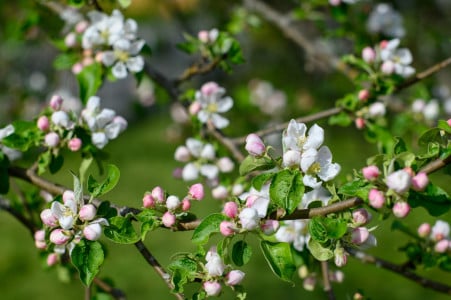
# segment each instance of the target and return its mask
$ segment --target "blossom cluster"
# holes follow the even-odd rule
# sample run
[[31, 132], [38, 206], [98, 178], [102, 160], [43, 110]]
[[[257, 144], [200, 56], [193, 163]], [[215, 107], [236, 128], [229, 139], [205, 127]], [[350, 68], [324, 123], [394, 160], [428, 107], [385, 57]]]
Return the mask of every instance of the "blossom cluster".
[[163, 212], [161, 219], [162, 224], [166, 227], [170, 228], [176, 223], [177, 217], [188, 211], [191, 207], [191, 201], [194, 200], [201, 201], [204, 197], [204, 189], [203, 184], [197, 183], [192, 185], [189, 189], [188, 193], [181, 201], [178, 196], [172, 195], [167, 195], [163, 189], [159, 186], [152, 189], [152, 191], [145, 193], [142, 200], [143, 206], [145, 208], [157, 210]]
[[419, 226], [417, 231], [420, 237], [425, 238], [432, 242], [434, 246], [433, 248], [435, 252], [440, 253], [445, 253], [451, 251], [450, 227], [449, 223], [442, 220], [437, 220], [433, 227], [428, 223], [424, 223]]
[[216, 247], [212, 247], [207, 253], [205, 258], [206, 262], [204, 266], [204, 280], [202, 286], [207, 296], [217, 296], [221, 293], [222, 287], [221, 282], [228, 286], [232, 287], [240, 284], [245, 277], [245, 273], [240, 270], [230, 270], [226, 272], [230, 267], [226, 266], [220, 255], [217, 252]]
[[83, 59], [73, 66], [73, 73], [80, 73], [84, 67], [93, 63], [96, 61], [108, 67], [112, 67], [111, 71], [114, 77], [120, 79], [125, 78], [129, 72], [136, 73], [142, 71], [144, 67], [144, 60], [140, 53], [145, 44], [144, 40], [137, 38], [138, 25], [134, 19], [125, 19], [120, 10], [114, 10], [110, 15], [97, 11], [92, 11], [88, 12], [88, 20], [81, 20], [75, 26], [73, 31], [66, 35], [65, 39], [65, 43], [68, 48], [82, 47], [83, 51]]
[[410, 188], [416, 191], [423, 191], [429, 183], [429, 179], [426, 173], [422, 172], [415, 173], [409, 166], [392, 172], [386, 175], [384, 179], [382, 179], [381, 172], [376, 165], [371, 165], [362, 169], [362, 173], [364, 178], [372, 183], [374, 187], [369, 190], [368, 199], [369, 205], [379, 210], [385, 206], [391, 207], [394, 215], [399, 218], [404, 218], [410, 213], [410, 206], [407, 201], [407, 195]]
[[86, 129], [91, 137], [91, 143], [100, 149], [105, 147], [109, 140], [114, 139], [127, 128], [127, 121], [122, 117], [117, 115], [112, 109], [100, 109], [100, 97], [94, 96], [89, 98], [86, 108], [81, 113], [81, 117], [72, 112], [67, 112], [62, 109], [63, 99], [58, 95], [54, 95], [51, 99], [49, 105], [50, 110], [45, 111], [38, 119], [36, 123], [39, 130], [45, 133], [44, 140], [44, 144], [51, 149], [55, 149], [67, 146], [70, 150], [75, 152], [80, 150], [84, 145], [81, 136], [77, 136], [77, 128], [82, 128]]
[[109, 225], [108, 221], [104, 218], [97, 217], [97, 209], [95, 205], [90, 203], [85, 204], [83, 199], [77, 199], [73, 191], [67, 190], [62, 195], [62, 203], [58, 201], [53, 201], [50, 208], [46, 208], [41, 212], [40, 216], [45, 228], [35, 232], [35, 244], [38, 249], [47, 249], [50, 253], [47, 259], [48, 265], [53, 265], [58, 262], [60, 256], [66, 252], [66, 249], [70, 253], [75, 246], [83, 238], [92, 241], [98, 240], [101, 236], [102, 232], [102, 227]]

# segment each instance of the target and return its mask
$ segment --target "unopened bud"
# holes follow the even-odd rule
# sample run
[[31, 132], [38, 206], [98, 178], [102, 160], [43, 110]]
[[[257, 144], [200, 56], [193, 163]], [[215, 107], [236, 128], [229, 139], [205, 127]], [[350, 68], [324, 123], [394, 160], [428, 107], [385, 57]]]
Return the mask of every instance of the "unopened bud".
[[264, 154], [266, 150], [266, 148], [263, 142], [259, 136], [255, 134], [249, 134], [246, 138], [246, 143], [245, 148], [248, 153], [253, 156], [260, 156]]
[[196, 183], [191, 186], [188, 193], [194, 201], [195, 200], [202, 200], [204, 197], [204, 188], [202, 184], [200, 183]]
[[359, 117], [355, 119], [355, 125], [357, 129], [363, 129], [365, 126], [365, 119], [363, 118]]
[[400, 201], [395, 203], [392, 209], [394, 215], [399, 218], [403, 218], [407, 216], [408, 215], [410, 211], [410, 207], [408, 203], [404, 201]]
[[164, 191], [161, 187], [158, 186], [154, 188], [153, 189], [151, 193], [152, 197], [154, 198], [157, 203], [163, 203], [165, 202], [165, 198]]
[[168, 210], [167, 213], [166, 211], [162, 217], [162, 222], [164, 226], [169, 228], [170, 227], [174, 225], [176, 221], [176, 216], [170, 212]]
[[212, 194], [213, 198], [221, 200], [222, 199], [226, 199], [228, 195], [228, 191], [226, 187], [221, 185], [218, 186], [212, 190]]
[[49, 119], [45, 116], [41, 116], [37, 121], [37, 126], [39, 130], [44, 131], [48, 131], [50, 126], [50, 124]]
[[424, 223], [419, 226], [417, 231], [419, 236], [423, 238], [427, 237], [431, 232], [431, 225], [428, 223]]
[[374, 165], [370, 165], [370, 166], [365, 167], [362, 169], [362, 173], [365, 179], [370, 180], [370, 181], [375, 179], [380, 175], [380, 171], [378, 167]]
[[220, 224], [220, 233], [224, 236], [230, 236], [234, 234], [235, 233], [234, 228], [235, 228], [235, 224], [229, 221], [222, 221]]
[[72, 138], [68, 143], [68, 148], [73, 152], [75, 152], [81, 149], [82, 143], [81, 139], [77, 138]]
[[207, 281], [203, 283], [203, 288], [208, 296], [216, 296], [220, 294], [222, 288], [220, 283], [219, 283], [215, 281]]
[[177, 196], [171, 195], [167, 198], [166, 202], [166, 206], [169, 210], [173, 210], [177, 209], [180, 205], [181, 203], [180, 199]]
[[57, 263], [59, 258], [58, 255], [59, 254], [54, 253], [50, 253], [47, 258], [46, 262], [48, 266], [52, 266], [56, 264]]
[[270, 235], [276, 232], [279, 228], [279, 222], [276, 220], [267, 220], [261, 225], [261, 229], [265, 235]]
[[450, 241], [444, 239], [437, 242], [434, 247], [435, 252], [440, 253], [444, 253], [449, 249], [450, 245]]
[[55, 111], [56, 111], [60, 110], [62, 105], [63, 101], [62, 97], [58, 95], [53, 95], [50, 100], [49, 106]]
[[45, 209], [41, 212], [40, 217], [41, 219], [44, 224], [50, 227], [53, 227], [57, 225], [57, 219], [56, 217], [51, 210], [52, 209]]
[[360, 225], [364, 225], [366, 224], [370, 221], [371, 217], [370, 213], [365, 209], [364, 208], [361, 208], [354, 210], [352, 213], [353, 220], [355, 224]]
[[218, 160], [216, 163], [219, 169], [222, 173], [228, 173], [234, 170], [234, 164], [232, 160], [228, 157], [223, 157], [219, 159]]
[[60, 138], [58, 134], [54, 132], [49, 132], [51, 133], [46, 134], [45, 139], [45, 144], [49, 147], [54, 147], [58, 146], [59, 142], [60, 142]]
[[54, 230], [50, 233], [50, 237], [49, 238], [51, 242], [57, 245], [61, 245], [66, 243], [70, 238], [70, 236], [66, 235], [63, 229], [62, 229], [59, 228]]
[[240, 270], [231, 270], [226, 276], [226, 284], [230, 286], [234, 286], [240, 284], [244, 278], [245, 277], [245, 273]]
[[183, 212], [184, 211], [188, 211], [191, 207], [191, 203], [190, 199], [186, 198], [182, 200], [182, 204], [181, 204]]
[[376, 189], [371, 189], [369, 193], [368, 200], [369, 198], [369, 203], [372, 207], [377, 208], [382, 208], [385, 203], [385, 197], [383, 192]]
[[423, 191], [426, 187], [428, 185], [429, 181], [427, 174], [424, 172], [420, 172], [412, 178], [412, 188], [417, 191]]
[[231, 201], [230, 202], [226, 202], [223, 209], [223, 213], [228, 217], [233, 219], [237, 216], [238, 212], [238, 206], [235, 202]]
[[83, 229], [83, 234], [85, 238], [89, 240], [94, 241], [99, 239], [102, 233], [102, 227], [101, 225], [97, 223], [92, 223], [94, 224], [90, 224]]
[[358, 94], [358, 99], [363, 102], [367, 100], [368, 100], [368, 99], [370, 95], [369, 91], [366, 89], [362, 89], [364, 90], [360, 90]]
[[376, 56], [376, 54], [375, 50], [371, 47], [367, 46], [362, 51], [362, 58], [365, 62], [370, 63], [371, 63], [375, 60]]
[[86, 204], [81, 207], [79, 213], [79, 218], [83, 221], [90, 221], [94, 219], [96, 215], [97, 211], [97, 208], [92, 204]]

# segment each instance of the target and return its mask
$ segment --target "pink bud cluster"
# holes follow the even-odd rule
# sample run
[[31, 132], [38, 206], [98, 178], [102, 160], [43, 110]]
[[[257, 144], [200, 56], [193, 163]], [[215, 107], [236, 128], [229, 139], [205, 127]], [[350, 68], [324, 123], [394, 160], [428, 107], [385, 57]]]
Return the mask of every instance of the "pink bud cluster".
[[424, 191], [429, 183], [429, 180], [427, 174], [423, 172], [415, 173], [412, 168], [408, 167], [393, 172], [387, 175], [384, 182], [380, 179], [381, 172], [378, 167], [373, 165], [362, 168], [362, 174], [365, 179], [380, 186], [385, 186], [387, 190], [382, 190], [385, 188], [371, 188], [368, 195], [369, 205], [377, 209], [383, 208], [387, 201], [386, 199], [394, 193], [398, 195], [396, 198], [397, 200], [393, 205], [392, 210], [394, 215], [399, 218], [404, 218], [410, 213], [410, 207], [408, 203], [401, 198], [407, 193], [410, 188], [419, 192]]
[[433, 227], [428, 223], [422, 223], [418, 228], [417, 232], [419, 236], [428, 240], [434, 245], [433, 247], [434, 251], [438, 253], [442, 253], [451, 252], [450, 224], [442, 220], [437, 220]]
[[176, 222], [177, 214], [188, 211], [191, 207], [191, 201], [195, 200], [198, 201], [202, 200], [204, 197], [204, 188], [201, 183], [197, 183], [192, 185], [189, 189], [188, 193], [181, 201], [179, 197], [172, 195], [166, 195], [165, 191], [159, 186], [153, 188], [151, 192], [146, 192], [142, 200], [144, 208], [159, 210], [164, 212], [161, 218], [162, 224], [166, 227], [171, 228]]

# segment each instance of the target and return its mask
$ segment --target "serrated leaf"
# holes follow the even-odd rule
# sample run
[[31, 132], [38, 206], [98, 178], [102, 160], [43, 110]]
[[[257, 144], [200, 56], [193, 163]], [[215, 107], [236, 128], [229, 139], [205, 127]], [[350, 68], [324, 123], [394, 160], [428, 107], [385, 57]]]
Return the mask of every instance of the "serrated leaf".
[[257, 190], [261, 190], [262, 186], [266, 183], [271, 179], [273, 178], [276, 173], [272, 172], [270, 173], [265, 173], [258, 175], [252, 179], [252, 186]]
[[248, 263], [252, 255], [252, 249], [245, 241], [241, 240], [235, 243], [232, 248], [232, 260], [236, 266], [242, 266]]
[[116, 216], [109, 219], [109, 226], [104, 228], [104, 233], [107, 238], [116, 243], [121, 244], [132, 244], [137, 242], [140, 240], [140, 236], [136, 232], [133, 226], [129, 217]]
[[368, 195], [370, 188], [371, 190], [371, 185], [366, 181], [362, 179], [357, 179], [355, 180], [347, 183], [343, 185], [338, 189], [338, 193], [349, 197], [355, 197], [366, 198]]
[[290, 244], [286, 243], [275, 243], [267, 241], [262, 241], [260, 245], [265, 258], [274, 274], [280, 278], [285, 281], [292, 282], [292, 278], [296, 270], [296, 267], [292, 256]]
[[408, 202], [412, 208], [419, 207], [419, 206], [423, 207], [427, 210], [430, 215], [435, 216], [439, 216], [449, 211], [451, 207], [451, 200], [448, 194], [444, 190], [437, 186], [430, 183], [423, 192], [417, 192], [413, 190], [409, 191]]
[[95, 63], [84, 67], [82, 71], [76, 75], [79, 85], [79, 95], [83, 103], [86, 104], [89, 98], [95, 95], [100, 87], [102, 83], [102, 67], [100, 63]]
[[243, 176], [253, 171], [260, 170], [269, 170], [275, 167], [276, 166], [275, 162], [271, 159], [267, 157], [256, 157], [249, 155], [243, 161], [240, 166], [239, 171], [240, 175]]
[[304, 187], [301, 173], [298, 171], [292, 171], [288, 169], [285, 169], [277, 173], [276, 173], [271, 182], [270, 187], [270, 194], [271, 204], [275, 205], [277, 208], [281, 208], [285, 209], [286, 213], [289, 214], [295, 210], [302, 199], [304, 192], [305, 187]]
[[328, 248], [323, 247], [319, 242], [313, 239], [310, 239], [307, 246], [310, 252], [315, 258], [316, 259], [320, 261], [326, 261], [334, 257], [334, 254], [332, 250]]
[[90, 175], [88, 178], [88, 190], [90, 194], [94, 197], [98, 197], [105, 194], [114, 188], [118, 182], [120, 177], [120, 171], [115, 165], [109, 164], [107, 167], [107, 172], [106, 177], [103, 181], [99, 183]]
[[207, 243], [211, 234], [219, 232], [219, 226], [221, 222], [227, 219], [227, 217], [220, 213], [216, 213], [208, 216], [204, 219], [194, 231], [193, 235], [191, 239], [193, 243], [198, 244], [203, 244]]
[[99, 242], [95, 241], [88, 241], [82, 239], [74, 248], [71, 253], [71, 259], [73, 264], [78, 270], [81, 281], [87, 286], [89, 286], [100, 270], [100, 266], [103, 264], [104, 258], [104, 252], [102, 246]]

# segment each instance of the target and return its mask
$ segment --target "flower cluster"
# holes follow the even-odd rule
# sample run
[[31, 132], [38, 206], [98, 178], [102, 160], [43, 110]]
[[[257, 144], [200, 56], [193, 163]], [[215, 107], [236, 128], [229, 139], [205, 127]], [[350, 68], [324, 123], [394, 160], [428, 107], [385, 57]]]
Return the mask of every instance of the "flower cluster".
[[225, 173], [231, 172], [234, 168], [234, 163], [230, 158], [224, 157], [216, 158], [216, 151], [213, 145], [209, 143], [205, 143], [200, 140], [193, 138], [188, 138], [186, 141], [186, 145], [179, 146], [175, 152], [175, 160], [186, 163], [181, 172], [181, 176], [185, 181], [189, 181], [198, 179], [200, 175], [206, 178], [210, 186], [217, 186], [220, 172]]
[[434, 246], [433, 248], [435, 252], [440, 253], [450, 252], [451, 250], [450, 227], [449, 223], [442, 220], [437, 220], [433, 227], [428, 223], [421, 224], [418, 228], [418, 234], [420, 237], [425, 238], [432, 242]]
[[67, 249], [70, 253], [75, 246], [83, 238], [92, 241], [98, 240], [102, 233], [102, 227], [110, 225], [106, 219], [97, 217], [97, 210], [96, 206], [90, 203], [84, 204], [83, 199], [76, 199], [74, 192], [66, 189], [62, 197], [63, 203], [56, 201], [51, 202], [51, 207], [43, 210], [40, 215], [42, 221], [44, 225], [44, 229], [40, 230], [35, 233], [35, 243], [37, 248], [42, 249], [46, 249], [52, 253], [48, 256], [47, 264], [52, 265], [58, 261], [58, 256], [64, 254]]
[[221, 257], [217, 252], [215, 247], [212, 247], [207, 253], [205, 259], [206, 259], [206, 263], [204, 267], [204, 273], [205, 278], [203, 282], [202, 286], [207, 296], [217, 296], [221, 293], [222, 287], [221, 282], [231, 287], [238, 285], [241, 283], [245, 276], [245, 273], [239, 270], [231, 270], [227, 272], [226, 271], [229, 267], [225, 265]]
[[161, 221], [164, 226], [169, 228], [173, 226], [176, 222], [177, 216], [183, 215], [186, 212], [191, 208], [191, 201], [194, 200], [201, 201], [204, 197], [204, 189], [202, 184], [198, 183], [192, 185], [189, 189], [188, 194], [181, 201], [179, 197], [172, 195], [167, 195], [162, 188], [158, 186], [153, 188], [151, 192], [146, 192], [142, 200], [144, 208], [152, 209], [164, 212], [161, 218]]
[[405, 35], [405, 29], [403, 26], [403, 19], [401, 15], [389, 4], [385, 3], [379, 3], [374, 7], [369, 16], [367, 22], [367, 30], [371, 33], [381, 33], [389, 37], [400, 38]]
[[394, 215], [399, 218], [404, 218], [410, 213], [410, 207], [406, 200], [408, 191], [411, 188], [416, 191], [423, 191], [429, 183], [429, 179], [426, 173], [422, 172], [415, 174], [413, 170], [409, 167], [397, 170], [386, 175], [384, 180], [381, 177], [381, 172], [376, 165], [371, 165], [362, 169], [362, 173], [364, 178], [372, 183], [372, 187], [369, 191], [368, 197], [369, 205], [379, 210], [385, 206], [391, 207]]
[[100, 109], [100, 98], [94, 95], [89, 99], [86, 107], [82, 112], [80, 117], [73, 112], [67, 112], [62, 109], [63, 99], [58, 95], [54, 95], [51, 99], [49, 104], [50, 112], [47, 111], [37, 119], [36, 125], [40, 131], [45, 132], [44, 143], [49, 149], [57, 149], [66, 146], [72, 151], [79, 151], [83, 146], [82, 138], [77, 136], [77, 128], [83, 128], [89, 131], [91, 137], [91, 141], [97, 148], [102, 149], [107, 144], [109, 140], [114, 139], [127, 128], [127, 121], [110, 109]]
[[196, 115], [200, 122], [204, 124], [208, 123], [212, 124], [215, 128], [222, 129], [229, 125], [229, 120], [219, 114], [229, 111], [233, 105], [233, 99], [227, 96], [223, 97], [225, 93], [225, 89], [214, 82], [208, 82], [201, 86], [201, 89], [195, 93], [195, 101], [191, 105], [189, 110], [192, 115]]

